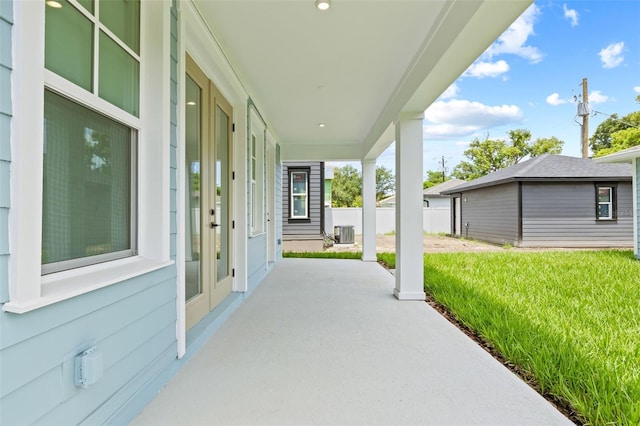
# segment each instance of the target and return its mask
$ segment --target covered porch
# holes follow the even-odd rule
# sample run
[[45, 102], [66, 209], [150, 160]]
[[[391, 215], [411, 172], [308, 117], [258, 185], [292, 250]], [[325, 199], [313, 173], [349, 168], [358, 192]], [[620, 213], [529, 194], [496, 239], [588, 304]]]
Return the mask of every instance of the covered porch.
[[545, 400], [423, 301], [398, 302], [393, 296], [394, 276], [377, 263], [345, 260], [285, 259], [276, 265], [259, 287], [188, 361], [134, 421], [133, 425], [196, 424], [487, 424], [555, 425], [571, 423]]

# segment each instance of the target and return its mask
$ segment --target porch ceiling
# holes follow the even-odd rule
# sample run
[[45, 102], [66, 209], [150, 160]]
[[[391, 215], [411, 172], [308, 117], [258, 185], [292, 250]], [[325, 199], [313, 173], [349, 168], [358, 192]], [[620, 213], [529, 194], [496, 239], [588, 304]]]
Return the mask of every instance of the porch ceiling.
[[528, 6], [533, 0], [416, 0], [376, 1], [334, 0], [331, 8], [324, 12], [317, 10], [313, 0], [261, 0], [227, 1], [192, 0], [212, 31], [272, 132], [280, 143], [283, 160], [355, 160], [377, 157], [395, 137], [388, 129], [399, 116], [423, 112]]

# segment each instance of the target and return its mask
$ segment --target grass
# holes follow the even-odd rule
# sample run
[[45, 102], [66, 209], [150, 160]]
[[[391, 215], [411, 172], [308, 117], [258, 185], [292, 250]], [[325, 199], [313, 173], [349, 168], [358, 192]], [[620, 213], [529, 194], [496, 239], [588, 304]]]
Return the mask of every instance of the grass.
[[362, 252], [348, 252], [343, 252], [283, 252], [283, 258], [319, 258], [342, 259], [362, 259]]
[[[629, 425], [640, 424], [640, 264], [629, 251], [592, 251], [566, 252], [552, 251], [536, 253], [512, 252], [432, 254], [425, 256], [425, 291], [449, 309], [462, 322], [491, 342], [506, 358], [534, 376], [544, 392], [569, 402], [585, 424], [604, 424]], [[395, 267], [395, 255], [383, 254], [379, 259], [391, 267]]]

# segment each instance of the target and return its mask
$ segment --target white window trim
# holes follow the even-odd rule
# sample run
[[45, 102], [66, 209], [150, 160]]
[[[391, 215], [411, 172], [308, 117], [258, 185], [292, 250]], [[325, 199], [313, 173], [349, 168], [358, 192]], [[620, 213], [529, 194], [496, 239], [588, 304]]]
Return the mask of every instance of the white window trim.
[[[309, 217], [309, 172], [305, 170], [300, 170], [294, 169], [289, 172], [290, 178], [290, 203], [289, 207], [290, 211], [290, 219], [308, 219]], [[294, 194], [293, 189], [293, 178], [294, 174], [304, 174], [306, 178], [305, 179], [305, 187], [306, 189], [304, 194]], [[294, 198], [301, 195], [305, 195], [305, 215], [294, 215]]]
[[257, 137], [255, 134], [251, 134], [250, 149], [250, 181], [251, 203], [251, 217], [250, 221], [252, 234], [256, 233], [257, 229], [257, 223], [256, 225], [257, 216], [257, 212], [254, 207], [257, 202], [257, 181], [256, 177], [258, 170], [258, 160], [256, 150], [258, 143]]
[[[249, 140], [248, 146], [250, 162], [256, 159], [256, 177], [255, 181], [253, 180], [252, 169], [252, 163], [249, 164], [250, 196], [250, 236], [255, 237], [266, 233], [265, 198], [266, 183], [265, 174], [265, 163], [266, 125], [251, 103], [249, 110]], [[252, 138], [256, 137], [256, 152], [253, 152]]]
[[9, 301], [1, 307], [6, 312], [23, 313], [101, 288], [171, 265], [169, 237], [170, 229], [169, 177], [170, 165], [170, 65], [169, 61], [170, 1], [141, 2], [141, 16], [140, 113], [139, 119], [101, 100], [92, 98], [89, 105], [138, 129], [138, 256], [42, 276], [41, 268], [43, 125], [33, 125], [44, 121], [44, 87], [50, 84], [64, 91], [66, 95], [77, 100], [87, 99], [87, 93], [44, 69], [44, 42], [45, 2], [14, 2], [12, 95], [14, 116], [12, 120], [11, 143], [13, 158], [11, 165], [11, 195], [9, 227]]
[[[597, 211], [597, 219], [605, 221], [610, 220], [614, 220], [613, 210], [614, 206], [614, 188], [611, 186], [601, 185], [597, 185], [596, 189], [597, 193], [597, 202], [598, 206]], [[609, 189], [609, 202], [601, 202], [599, 199], [599, 191], [602, 189]], [[609, 207], [608, 211], [610, 215], [606, 216], [600, 216], [600, 205], [608, 205]]]

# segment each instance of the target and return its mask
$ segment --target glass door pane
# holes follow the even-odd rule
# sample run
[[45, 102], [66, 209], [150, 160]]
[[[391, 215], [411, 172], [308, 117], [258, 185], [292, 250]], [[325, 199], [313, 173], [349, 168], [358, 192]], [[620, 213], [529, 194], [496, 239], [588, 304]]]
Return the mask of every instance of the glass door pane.
[[229, 118], [225, 112], [218, 106], [216, 106], [216, 127], [215, 142], [216, 148], [215, 152], [216, 174], [215, 180], [216, 194], [216, 220], [219, 225], [216, 229], [216, 274], [218, 283], [229, 275], [229, 206], [230, 202], [229, 191], [229, 151], [228, 147], [229, 133]]
[[186, 146], [185, 159], [186, 182], [185, 231], [185, 268], [186, 300], [188, 301], [202, 293], [201, 278], [201, 214], [200, 203], [201, 197], [200, 178], [202, 125], [201, 121], [202, 111], [202, 96], [200, 87], [187, 75], [186, 80], [186, 119], [185, 142]]

